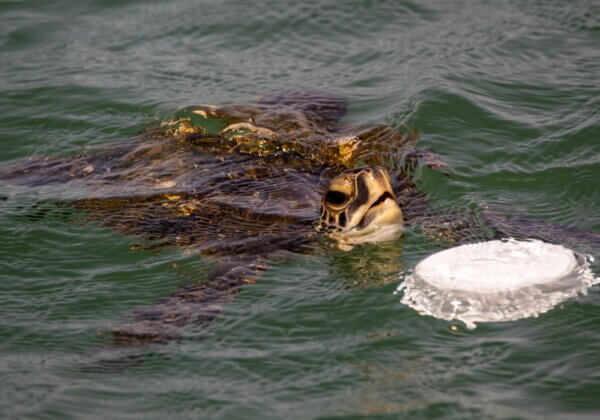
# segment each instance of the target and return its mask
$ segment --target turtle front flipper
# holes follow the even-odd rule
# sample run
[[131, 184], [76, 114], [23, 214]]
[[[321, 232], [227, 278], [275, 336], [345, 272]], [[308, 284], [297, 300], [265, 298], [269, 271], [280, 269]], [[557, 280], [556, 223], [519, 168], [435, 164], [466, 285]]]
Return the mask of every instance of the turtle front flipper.
[[509, 211], [502, 211], [495, 209], [491, 209], [489, 205], [483, 204], [482, 209], [481, 216], [485, 223], [496, 232], [497, 237], [505, 238], [510, 237], [517, 239], [538, 239], [549, 243], [562, 244], [566, 244], [586, 252], [600, 252], [600, 233], [586, 231], [578, 227], [562, 225], [541, 220]]
[[240, 256], [223, 260], [218, 264], [207, 281], [178, 289], [167, 298], [160, 300], [153, 305], [134, 311], [134, 322], [118, 326], [109, 331], [111, 335], [107, 339], [108, 346], [133, 347], [156, 343], [165, 343], [178, 338], [181, 333], [181, 328], [188, 325], [207, 326], [218, 316], [224, 303], [233, 298], [243, 285], [253, 283], [268, 266], [265, 259], [259, 256]]

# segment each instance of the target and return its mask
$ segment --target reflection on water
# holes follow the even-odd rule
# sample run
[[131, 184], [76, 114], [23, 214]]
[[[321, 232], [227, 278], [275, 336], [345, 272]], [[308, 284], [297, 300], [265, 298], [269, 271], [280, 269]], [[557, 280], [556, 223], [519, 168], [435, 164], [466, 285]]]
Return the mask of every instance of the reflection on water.
[[392, 284], [396, 284], [400, 275], [404, 270], [404, 263], [401, 257], [402, 251], [402, 245], [401, 241], [390, 242], [374, 245], [367, 245], [356, 247], [349, 251], [341, 253], [337, 250], [331, 257], [331, 276], [343, 280], [348, 288], [363, 287], [382, 286]]

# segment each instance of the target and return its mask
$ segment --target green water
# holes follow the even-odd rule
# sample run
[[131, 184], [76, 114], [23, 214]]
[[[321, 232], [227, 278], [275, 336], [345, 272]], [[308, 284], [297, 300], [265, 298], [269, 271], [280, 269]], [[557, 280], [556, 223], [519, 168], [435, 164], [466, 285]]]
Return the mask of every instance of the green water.
[[[420, 132], [421, 144], [436, 151], [447, 164], [452, 177], [419, 172], [419, 183], [437, 205], [455, 209], [483, 202], [540, 220], [600, 233], [600, 5], [593, 1], [321, 1], [317, 2], [275, 1], [67, 1], [37, 2], [2, 0], [0, 8], [0, 167], [29, 156], [72, 155], [119, 143], [192, 103], [241, 102], [267, 92], [292, 88], [334, 91], [351, 99], [347, 123], [364, 126], [376, 123], [407, 124]], [[414, 233], [394, 243], [278, 259], [257, 284], [244, 288], [207, 329], [188, 328], [179, 342], [138, 349], [104, 349], [96, 332], [127, 319], [133, 310], [169, 295], [177, 286], [204, 279], [212, 263], [177, 249], [155, 252], [129, 249], [134, 239], [95, 225], [76, 223], [68, 210], [54, 208], [57, 189], [0, 186], [0, 415], [6, 418], [318, 418], [376, 416], [395, 418], [596, 418], [600, 413], [600, 288], [538, 317], [512, 322], [479, 325], [475, 330], [416, 314], [392, 294], [404, 272], [433, 250]], [[600, 250], [576, 241], [568, 245], [600, 259]]]

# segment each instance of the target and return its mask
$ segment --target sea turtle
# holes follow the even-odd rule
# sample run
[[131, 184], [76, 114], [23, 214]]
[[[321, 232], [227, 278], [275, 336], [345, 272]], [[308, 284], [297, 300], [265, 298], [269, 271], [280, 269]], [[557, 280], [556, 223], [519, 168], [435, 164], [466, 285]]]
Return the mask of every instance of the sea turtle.
[[179, 246], [216, 259], [218, 263], [208, 280], [178, 289], [170, 296], [149, 307], [135, 311], [135, 322], [112, 329], [113, 342], [130, 345], [167, 340], [177, 336], [180, 327], [189, 323], [208, 323], [218, 314], [221, 303], [245, 284], [255, 282], [260, 273], [268, 267], [270, 255], [279, 250], [310, 252], [319, 237], [327, 236], [336, 247], [347, 249], [360, 243], [390, 240], [400, 236], [405, 225], [418, 225], [426, 236], [447, 245], [472, 235], [468, 234], [477, 223], [472, 218], [434, 214], [424, 195], [416, 189], [411, 173], [419, 163], [443, 171], [443, 164], [433, 153], [415, 147], [415, 134], [382, 124], [360, 130], [341, 123], [348, 102], [334, 96], [308, 92], [288, 92], [264, 96], [253, 102], [221, 106], [203, 105], [182, 109], [173, 119], [143, 131], [138, 137], [119, 146], [88, 155], [64, 158], [31, 159], [14, 164], [0, 173], [1, 180], [32, 186], [68, 182], [73, 199], [61, 203], [84, 211], [86, 218], [143, 239], [145, 247]]

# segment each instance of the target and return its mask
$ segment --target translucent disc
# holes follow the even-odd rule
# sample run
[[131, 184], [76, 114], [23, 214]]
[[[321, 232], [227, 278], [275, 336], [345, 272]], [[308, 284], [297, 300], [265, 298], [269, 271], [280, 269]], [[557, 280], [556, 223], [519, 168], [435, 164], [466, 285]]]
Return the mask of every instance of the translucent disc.
[[513, 320], [546, 312], [558, 303], [579, 293], [585, 294], [588, 287], [600, 280], [594, 277], [584, 257], [563, 246], [545, 243], [537, 240], [521, 241], [509, 239], [463, 245], [445, 250], [427, 257], [416, 266], [414, 272], [406, 277], [397, 290], [405, 290], [401, 301], [421, 313], [448, 320], [456, 319], [464, 322], [470, 328], [474, 328], [476, 322]]

